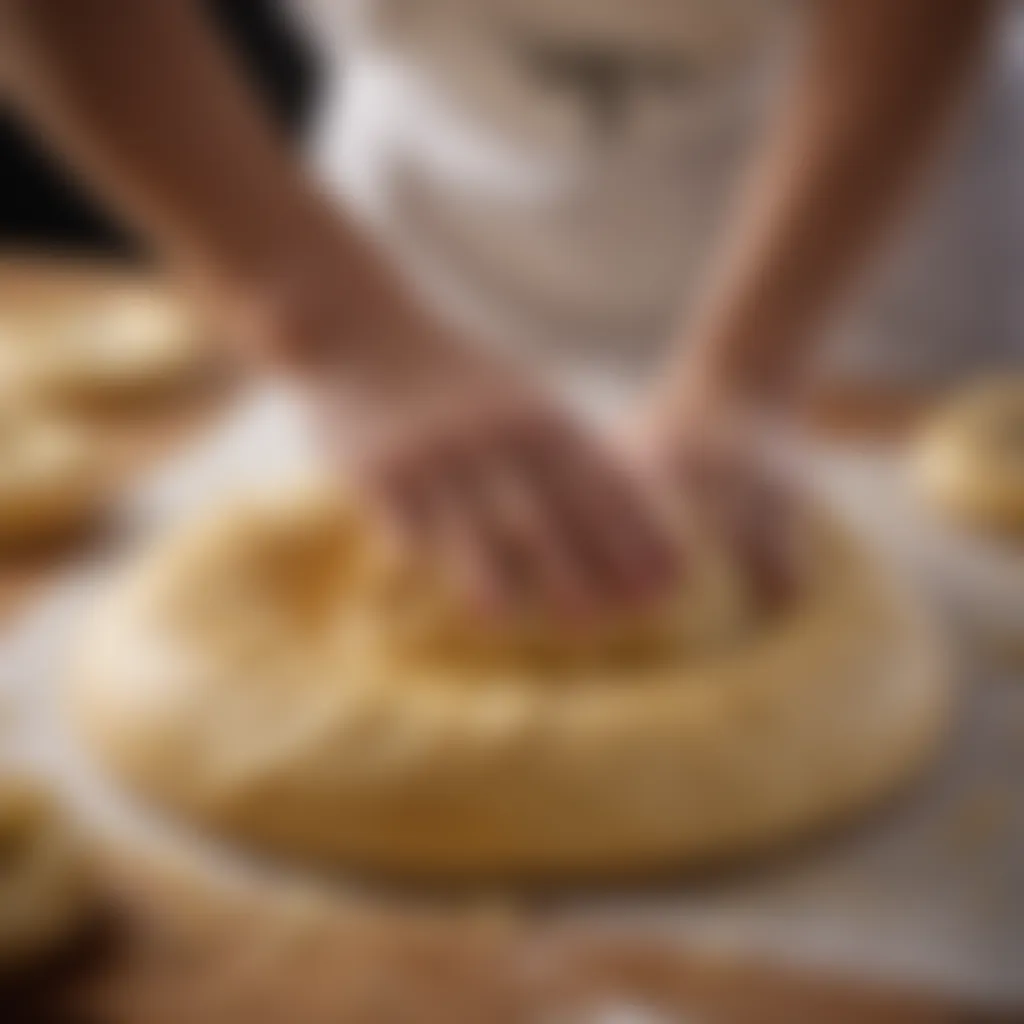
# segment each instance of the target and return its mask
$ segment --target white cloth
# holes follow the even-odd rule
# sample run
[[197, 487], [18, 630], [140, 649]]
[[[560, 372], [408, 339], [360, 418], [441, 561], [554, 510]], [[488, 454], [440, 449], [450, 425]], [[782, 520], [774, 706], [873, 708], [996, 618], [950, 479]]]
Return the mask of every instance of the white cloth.
[[[304, 0], [331, 72], [315, 138], [315, 161], [329, 185], [374, 226], [402, 264], [449, 313], [466, 321], [477, 333], [542, 362], [619, 373], [645, 366], [667, 341], [695, 292], [764, 116], [797, 5], [781, 0], [375, 0]], [[928, 197], [850, 319], [841, 325], [835, 363], [847, 374], [917, 382], [1004, 364], [1024, 347], [1024, 304], [1012, 307], [1012, 265], [1024, 280], [1024, 35], [1007, 30], [971, 112], [971, 123]]]

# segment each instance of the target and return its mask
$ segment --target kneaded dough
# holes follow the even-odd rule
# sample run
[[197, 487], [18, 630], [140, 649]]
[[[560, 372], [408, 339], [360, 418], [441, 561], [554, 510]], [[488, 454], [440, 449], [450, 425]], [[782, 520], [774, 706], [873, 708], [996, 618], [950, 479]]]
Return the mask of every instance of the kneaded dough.
[[33, 314], [6, 325], [1, 367], [5, 375], [17, 378], [21, 389], [44, 398], [73, 403], [102, 404], [146, 398], [176, 388], [195, 377], [204, 357], [198, 328], [178, 302], [151, 289], [124, 287]]
[[983, 382], [959, 395], [935, 417], [924, 432], [917, 459], [917, 478], [925, 497], [941, 510], [968, 526], [984, 531], [1024, 536], [1024, 376]]
[[69, 937], [86, 913], [89, 889], [84, 858], [71, 830], [56, 806], [39, 784], [24, 777], [7, 775], [0, 779], [0, 972], [21, 966], [29, 959], [44, 954]]
[[57, 540], [84, 526], [97, 515], [105, 493], [105, 474], [99, 455], [99, 447], [88, 431], [41, 407], [0, 396], [0, 545], [7, 547], [29, 545]]
[[737, 577], [707, 543], [677, 598], [589, 641], [556, 632], [540, 613], [499, 636], [469, 623], [426, 564], [396, 563], [355, 514], [323, 489], [249, 498], [185, 528], [152, 551], [109, 597], [86, 636], [70, 691], [73, 718], [100, 759], [131, 786], [217, 831], [270, 850], [406, 876], [535, 878], [622, 875], [712, 861], [776, 843], [833, 820], [884, 794], [906, 778], [932, 749], [947, 717], [947, 680], [928, 624], [890, 586], [851, 537], [824, 515], [815, 533], [816, 559], [800, 601], [768, 618], [752, 610]]

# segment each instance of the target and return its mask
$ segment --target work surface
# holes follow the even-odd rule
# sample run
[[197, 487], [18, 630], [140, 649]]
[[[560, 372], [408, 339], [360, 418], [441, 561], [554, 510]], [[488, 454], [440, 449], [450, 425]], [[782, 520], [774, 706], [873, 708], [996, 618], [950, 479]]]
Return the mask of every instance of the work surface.
[[[1023, 918], [1021, 875], [1009, 876], [992, 859], [1007, 837], [1006, 780], [964, 778], [963, 764], [977, 765], [974, 748], [1006, 741], [1020, 703], [1013, 685], [1000, 677], [981, 681], [1014, 707], [986, 704], [962, 728], [954, 753], [931, 779], [928, 798], [892, 807], [877, 820], [780, 865], [695, 890], [593, 898], [551, 897], [524, 907], [504, 897], [460, 902], [458, 908], [387, 894], [353, 894], [326, 915], [311, 906], [307, 891], [288, 894], [271, 912], [236, 894], [217, 893], [187, 874], [155, 867], [142, 858], [109, 858], [106, 884], [133, 941], [116, 940], [66, 976], [64, 993], [105, 1007], [106, 1019], [151, 1024], [161, 1021], [376, 1022], [621, 1022], [942, 1021], [961, 1020], [981, 999], [960, 979], [927, 978], [913, 963], [895, 964], [888, 979], [875, 963], [869, 982], [850, 970], [832, 919], [814, 913], [820, 906], [862, 910], [856, 928], [860, 943], [877, 928], [880, 948], [910, 948], [893, 931], [905, 919], [922, 920], [921, 895], [954, 879], [976, 879], [956, 900], [974, 914], [961, 937], [996, 978], [1012, 974], [1016, 939], [1013, 921]], [[65, 632], [88, 593], [89, 571], [76, 570], [68, 588], [68, 559], [78, 551], [17, 567], [0, 575], [0, 595], [7, 606], [8, 637], [0, 643], [0, 670], [6, 682], [37, 687], [56, 668], [46, 653], [57, 631]], [[112, 443], [122, 444], [125, 482], [211, 418], [209, 401], [111, 430]], [[100, 287], [107, 277], [75, 268], [0, 267], [0, 294], [65, 296], [69, 289]], [[919, 860], [920, 847], [902, 838], [920, 817], [940, 824], [932, 834], [947, 872]], [[893, 860], [898, 870], [887, 875], [889, 890], [857, 896], [865, 856]], [[801, 935], [798, 957], [771, 955], [780, 918]], [[841, 422], [879, 423], [845, 407]], [[935, 930], [951, 927], [949, 919], [935, 912]], [[761, 942], [748, 941], [759, 927], [765, 931]]]

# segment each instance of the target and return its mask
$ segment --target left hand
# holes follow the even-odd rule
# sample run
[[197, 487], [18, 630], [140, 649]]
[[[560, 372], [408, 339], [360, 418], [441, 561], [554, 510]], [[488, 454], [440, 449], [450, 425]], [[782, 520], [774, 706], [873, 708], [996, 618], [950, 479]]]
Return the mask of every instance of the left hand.
[[720, 531], [748, 574], [757, 596], [766, 606], [773, 607], [787, 600], [798, 589], [802, 573], [802, 507], [791, 480], [770, 451], [769, 436], [773, 431], [768, 418], [721, 393], [708, 389], [661, 407], [643, 422], [640, 435], [641, 459], [686, 503], [696, 503], [697, 512]]

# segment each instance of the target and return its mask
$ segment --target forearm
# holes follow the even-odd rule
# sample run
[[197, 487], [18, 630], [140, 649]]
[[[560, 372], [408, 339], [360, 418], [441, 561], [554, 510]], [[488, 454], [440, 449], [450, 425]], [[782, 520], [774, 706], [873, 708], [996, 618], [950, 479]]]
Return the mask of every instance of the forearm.
[[276, 274], [291, 249], [306, 245], [305, 236], [323, 230], [322, 221], [330, 220], [332, 255], [341, 257], [344, 269], [356, 274], [366, 260], [361, 241], [319, 200], [254, 100], [212, 28], [191, 0], [0, 0], [0, 55], [12, 100], [41, 133], [162, 255], [204, 282], [257, 283]]
[[691, 350], [671, 376], [670, 391], [702, 377], [714, 387], [768, 401], [794, 387], [826, 323], [916, 183], [948, 121], [985, 41], [995, 5], [979, 0], [824, 0], [817, 10], [804, 61], [779, 124], [754, 172], [733, 222], [735, 227], [711, 276], [705, 300], [686, 336]]

